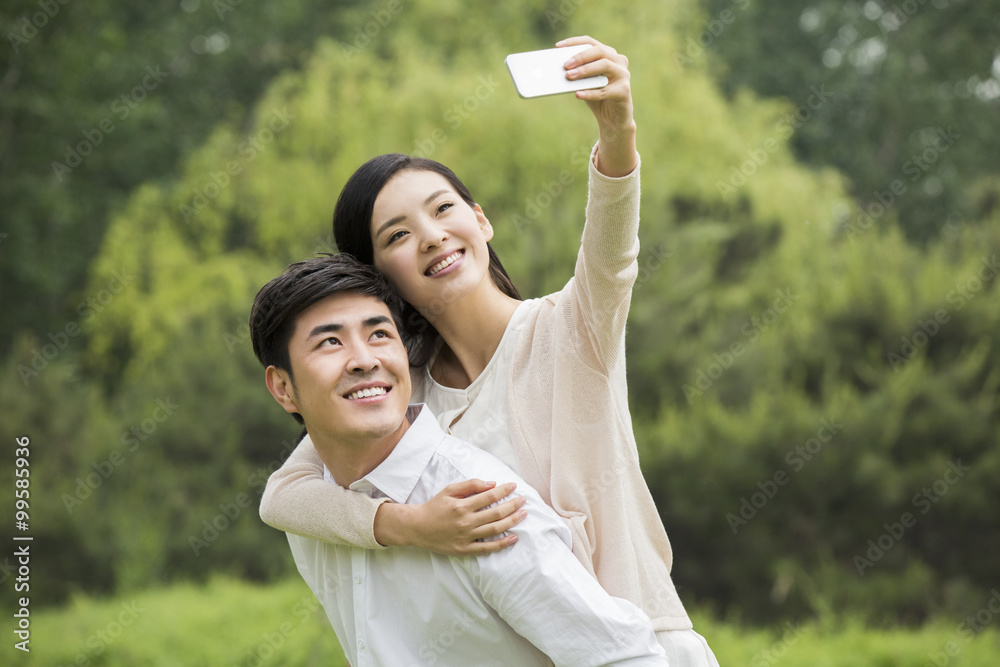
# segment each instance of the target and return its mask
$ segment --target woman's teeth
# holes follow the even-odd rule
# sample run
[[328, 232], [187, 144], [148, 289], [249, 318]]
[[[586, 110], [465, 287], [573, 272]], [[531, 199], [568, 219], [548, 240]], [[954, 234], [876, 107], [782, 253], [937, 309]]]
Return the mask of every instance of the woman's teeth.
[[348, 395], [347, 399], [352, 400], [386, 394], [388, 390], [384, 387], [373, 387], [371, 388], [359, 390]]
[[431, 276], [439, 272], [456, 261], [462, 255], [462, 251], [456, 251], [438, 263], [431, 267], [428, 271], [428, 275]]

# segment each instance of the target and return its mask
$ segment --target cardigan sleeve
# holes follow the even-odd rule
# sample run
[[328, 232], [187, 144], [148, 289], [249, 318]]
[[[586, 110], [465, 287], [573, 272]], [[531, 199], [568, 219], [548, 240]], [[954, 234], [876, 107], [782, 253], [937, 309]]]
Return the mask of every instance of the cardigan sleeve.
[[283, 531], [327, 542], [371, 549], [385, 548], [374, 539], [374, 520], [378, 507], [384, 502], [389, 502], [388, 498], [374, 499], [363, 493], [352, 491], [323, 479], [323, 464], [310, 438], [306, 436], [298, 445], [283, 465], [269, 477], [260, 504], [260, 517], [266, 524]]
[[624, 354], [625, 329], [632, 289], [638, 274], [640, 187], [640, 163], [628, 176], [613, 178], [601, 174], [595, 166], [596, 146], [589, 162], [589, 189], [585, 224], [573, 278], [564, 291], [563, 313], [570, 327], [570, 335], [581, 358], [599, 372], [606, 373]]

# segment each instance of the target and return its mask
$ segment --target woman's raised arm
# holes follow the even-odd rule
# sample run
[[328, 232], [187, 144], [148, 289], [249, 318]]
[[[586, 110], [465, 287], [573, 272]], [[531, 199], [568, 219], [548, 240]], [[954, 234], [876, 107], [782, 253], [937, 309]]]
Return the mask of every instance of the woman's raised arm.
[[585, 100], [598, 122], [599, 138], [588, 165], [589, 176], [586, 219], [573, 279], [562, 293], [562, 312], [566, 324], [565, 335], [571, 340], [578, 355], [589, 366], [602, 374], [623, 366], [625, 329], [633, 286], [638, 275], [640, 187], [641, 160], [636, 149], [636, 135], [627, 58], [608, 46], [586, 36], [570, 38], [559, 42], [560, 46], [591, 44], [567, 63], [567, 76], [574, 78], [603, 74], [609, 79], [604, 88], [576, 91], [577, 98]]

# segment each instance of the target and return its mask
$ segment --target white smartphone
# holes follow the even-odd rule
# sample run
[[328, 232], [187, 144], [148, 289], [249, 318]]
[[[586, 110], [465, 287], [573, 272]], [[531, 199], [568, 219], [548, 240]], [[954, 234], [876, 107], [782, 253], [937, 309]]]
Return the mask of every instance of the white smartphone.
[[574, 55], [590, 47], [590, 44], [585, 44], [511, 54], [506, 57], [505, 62], [520, 98], [532, 98], [575, 91], [585, 89], [600, 88], [608, 84], [607, 76], [600, 75], [574, 80], [567, 79], [564, 64]]

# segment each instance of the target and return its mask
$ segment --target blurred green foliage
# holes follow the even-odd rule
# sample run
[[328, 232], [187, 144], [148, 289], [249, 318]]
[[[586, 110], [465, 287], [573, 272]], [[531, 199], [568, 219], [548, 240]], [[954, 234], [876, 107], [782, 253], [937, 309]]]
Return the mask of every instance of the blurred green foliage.
[[[858, 1], [814, 0], [809, 3], [772, 3], [741, 0], [706, 0], [706, 21], [694, 39], [707, 44], [704, 56], [729, 96], [746, 87], [765, 97], [786, 97], [802, 108], [792, 146], [797, 157], [810, 166], [835, 166], [848, 176], [858, 207], [868, 207], [898, 179], [910, 187], [893, 206], [900, 226], [908, 238], [923, 242], [951, 233], [966, 221], [988, 219], [1000, 204], [1000, 123], [1000, 12], [996, 4], [955, 0]], [[950, 128], [961, 135], [947, 152], [926, 162], [927, 168], [914, 169], [933, 142], [935, 128]], [[812, 94], [821, 88], [828, 100], [820, 105]], [[852, 213], [840, 210], [829, 215], [843, 219]], [[727, 24], [723, 18], [728, 8], [736, 18]]]
[[[879, 180], [808, 146], [810, 134], [826, 126], [842, 144], [866, 142], [825, 115], [838, 101], [795, 128], [802, 97], [762, 98], [711, 58], [685, 55], [714, 13], [695, 2], [609, 7], [592, 3], [516, 2], [470, 6], [420, 1], [318, 9], [305, 2], [275, 10], [241, 5], [219, 17], [213, 7], [189, 0], [181, 6], [111, 14], [67, 6], [8, 68], [28, 78], [3, 99], [5, 123], [29, 129], [5, 153], [6, 238], [0, 239], [9, 353], [0, 382], [3, 439], [32, 437], [33, 529], [37, 542], [34, 604], [57, 604], [80, 592], [128, 596], [149, 586], [226, 575], [267, 582], [293, 571], [285, 540], [255, 516], [264, 481], [294, 444], [298, 429], [268, 395], [248, 341], [246, 318], [255, 290], [288, 263], [333, 247], [329, 222], [337, 192], [356, 167], [376, 153], [420, 153], [450, 165], [470, 188], [498, 232], [493, 244], [525, 297], [558, 290], [572, 273], [586, 197], [585, 159], [597, 136], [588, 109], [566, 97], [527, 101], [517, 98], [502, 63], [505, 53], [544, 47], [569, 34], [591, 33], [630, 56], [643, 167], [642, 244], [628, 340], [631, 403], [643, 467], [675, 549], [674, 578], [686, 603], [753, 624], [844, 615], [870, 624], [911, 623], [977, 611], [994, 585], [1000, 464], [998, 413], [1000, 300], [995, 285], [1000, 236], [997, 210], [984, 205], [952, 219], [950, 205], [926, 204], [925, 169], [911, 182], [895, 157], [885, 163], [909, 188], [878, 209], [851, 196]], [[63, 145], [96, 122], [147, 63], [170, 62], [171, 48], [190, 68], [167, 81], [63, 184], [45, 174]], [[977, 141], [979, 125], [928, 114], [915, 127], [953, 124], [962, 138], [940, 158], [957, 161]], [[218, 23], [231, 41], [216, 59], [192, 52], [191, 31], [204, 36]], [[736, 3], [727, 39], [759, 19]], [[100, 67], [81, 65], [71, 46], [118, 72], [94, 86]], [[70, 64], [64, 87], [41, 76]], [[101, 15], [108, 42], [84, 31]], [[908, 650], [905, 639], [887, 639], [886, 656]], [[955, 172], [989, 162], [985, 147]], [[3, 15], [8, 25], [32, 6]], [[878, 83], [888, 95], [902, 80]]]
[[349, 35], [369, 8], [362, 2], [343, 0], [333, 3], [310, 0], [268, 5], [229, 0], [193, 0], [157, 2], [139, 7], [112, 0], [49, 3], [36, 0], [13, 0], [0, 7], [0, 26], [5, 37], [0, 59], [0, 200], [3, 204], [1, 232], [6, 235], [0, 275], [7, 307], [0, 328], [0, 346], [8, 347], [18, 331], [27, 328], [46, 333], [60, 327], [86, 295], [83, 290], [87, 271], [101, 244], [109, 218], [124, 207], [133, 189], [148, 180], [171, 181], [181, 158], [201, 145], [221, 120], [245, 127], [249, 110], [278, 73], [301, 65], [308, 57], [318, 36]]

